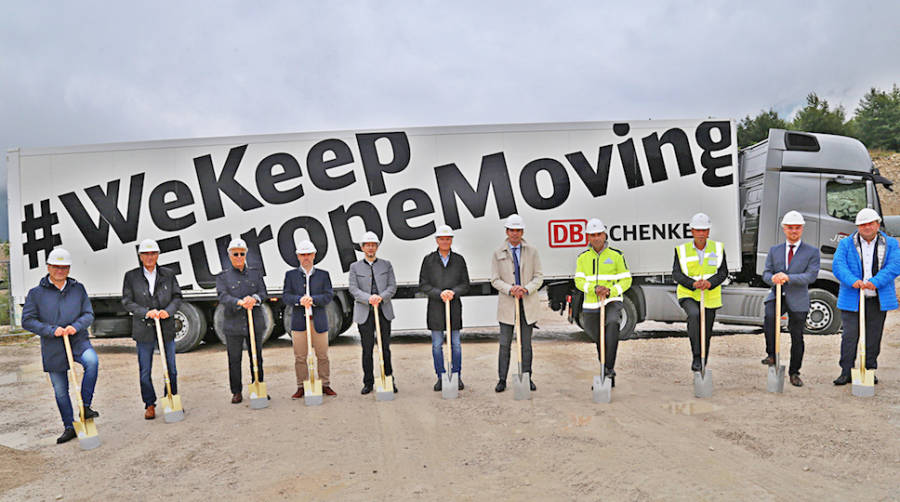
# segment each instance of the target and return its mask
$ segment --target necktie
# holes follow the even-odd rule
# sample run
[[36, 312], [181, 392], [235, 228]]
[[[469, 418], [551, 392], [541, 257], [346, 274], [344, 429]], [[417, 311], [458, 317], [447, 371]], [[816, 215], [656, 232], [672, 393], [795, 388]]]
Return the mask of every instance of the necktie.
[[513, 253], [514, 271], [515, 285], [521, 285], [520, 270], [520, 265], [518, 255], [520, 248], [517, 247], [512, 249]]
[[378, 290], [375, 278], [374, 265], [373, 263], [370, 263], [370, 270], [372, 275], [371, 290], [371, 294], [376, 295], [378, 294]]
[[795, 245], [791, 243], [788, 255], [788, 266], [790, 266], [790, 264], [794, 255], [794, 249]]

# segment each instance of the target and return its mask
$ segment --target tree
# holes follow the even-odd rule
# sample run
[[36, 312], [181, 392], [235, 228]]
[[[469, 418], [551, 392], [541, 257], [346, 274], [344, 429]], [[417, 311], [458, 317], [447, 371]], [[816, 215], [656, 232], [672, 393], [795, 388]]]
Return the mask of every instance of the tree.
[[816, 93], [812, 92], [807, 97], [807, 105], [797, 113], [793, 121], [793, 128], [801, 131], [823, 133], [848, 136], [854, 136], [852, 126], [845, 124], [845, 113], [842, 106], [831, 109], [827, 101], [818, 97]]
[[779, 116], [775, 110], [770, 108], [768, 111], [761, 110], [757, 116], [752, 118], [748, 115], [738, 124], [737, 133], [739, 148], [743, 148], [768, 138], [769, 133], [769, 129], [790, 129], [789, 124]]
[[856, 123], [859, 133], [859, 137], [868, 148], [881, 148], [895, 151], [900, 150], [900, 88], [895, 84], [890, 92], [881, 91], [873, 87], [861, 100], [856, 112]]

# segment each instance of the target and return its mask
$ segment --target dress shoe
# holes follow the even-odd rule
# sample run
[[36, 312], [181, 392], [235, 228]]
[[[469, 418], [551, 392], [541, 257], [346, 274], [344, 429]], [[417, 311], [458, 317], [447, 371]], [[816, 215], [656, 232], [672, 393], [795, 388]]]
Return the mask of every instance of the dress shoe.
[[833, 381], [833, 384], [837, 386], [845, 385], [849, 383], [851, 383], [851, 376], [848, 374], [841, 374], [838, 378]]
[[691, 367], [693, 372], [698, 372], [701, 370], [701, 366], [700, 362], [694, 362]]
[[372, 392], [373, 388], [373, 386], [369, 384], [364, 384], [363, 389], [362, 387], [361, 393], [362, 395], [366, 395]]
[[237, 404], [242, 402], [242, 394], [240, 393], [236, 393], [232, 395], [231, 403], [233, 404]]
[[302, 386], [298, 387], [296, 392], [290, 397], [293, 399], [302, 399], [304, 396], [304, 389]]
[[458, 384], [458, 390], [462, 390], [466, 387], [461, 379], [461, 377], [459, 377]]
[[530, 381], [530, 390], [532, 391], [536, 391], [537, 389], [537, 388], [533, 381]]
[[94, 418], [99, 417], [99, 413], [96, 411], [91, 409], [90, 405], [85, 405], [84, 408], [84, 415], [83, 419], [85, 420]]
[[441, 377], [438, 377], [437, 381], [432, 389], [436, 392], [440, 392], [442, 389], [442, 381]]
[[874, 384], [878, 384], [878, 380], [877, 376], [872, 377], [874, 378]]
[[57, 438], [56, 443], [61, 444], [70, 441], [76, 437], [76, 433], [74, 427], [66, 427], [64, 431], [61, 436]]
[[772, 356], [768, 356], [760, 361], [764, 365], [770, 366], [774, 366], [775, 364], [775, 358]]
[[155, 405], [149, 405], [145, 410], [144, 418], [147, 420], [151, 420], [155, 418]]
[[794, 386], [797, 387], [802, 387], [803, 383], [799, 376], [799, 374], [793, 374], [789, 376], [790, 383]]
[[393, 382], [393, 391], [395, 394], [398, 393], [398, 390], [395, 379]]
[[323, 388], [323, 392], [325, 395], [332, 396], [337, 396], [337, 393], [329, 386], [324, 386]]
[[506, 387], [506, 381], [501, 379], [502, 380], [499, 380], [495, 387], [495, 392], [499, 393], [505, 391]]

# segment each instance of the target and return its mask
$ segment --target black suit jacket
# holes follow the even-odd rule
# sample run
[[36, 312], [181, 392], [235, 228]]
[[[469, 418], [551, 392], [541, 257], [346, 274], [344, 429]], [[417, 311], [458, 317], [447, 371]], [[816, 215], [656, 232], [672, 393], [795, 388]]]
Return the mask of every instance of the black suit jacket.
[[143, 265], [126, 273], [123, 281], [122, 304], [127, 311], [132, 314], [132, 338], [139, 342], [150, 342], [156, 340], [155, 320], [145, 317], [147, 312], [154, 309], [166, 311], [170, 316], [166, 319], [160, 320], [162, 334], [165, 341], [172, 341], [175, 337], [175, 325], [174, 314], [181, 304], [182, 296], [175, 273], [168, 269], [157, 266], [156, 282], [153, 296], [149, 290], [149, 284], [143, 273]]
[[462, 329], [461, 310], [461, 297], [469, 292], [469, 279], [466, 262], [462, 256], [451, 251], [447, 266], [443, 265], [439, 252], [435, 251], [425, 256], [420, 269], [419, 290], [428, 297], [427, 310], [427, 324], [429, 330], [438, 331], [446, 331], [445, 308], [444, 303], [440, 296], [441, 291], [448, 289], [454, 291], [454, 297], [450, 304], [451, 330], [458, 330]]

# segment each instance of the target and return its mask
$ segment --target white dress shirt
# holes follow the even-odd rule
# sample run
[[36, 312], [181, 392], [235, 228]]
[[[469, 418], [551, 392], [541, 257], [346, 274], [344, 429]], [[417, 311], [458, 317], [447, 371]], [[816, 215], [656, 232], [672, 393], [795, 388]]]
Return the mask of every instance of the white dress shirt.
[[789, 264], [789, 259], [788, 259], [790, 252], [791, 247], [793, 244], [793, 249], [795, 256], [800, 247], [801, 242], [799, 238], [795, 243], [785, 242], [785, 259], [786, 269]]
[[148, 271], [146, 267], [142, 266], [143, 273], [148, 282], [149, 286], [149, 290], [151, 297], [154, 293], [155, 289], [155, 284], [158, 271], [157, 270], [158, 266], [154, 266], [154, 267], [152, 272]]
[[[876, 235], [871, 242], [867, 242], [865, 239], [860, 237], [861, 244], [863, 271], [863, 280], [869, 282], [872, 277], [872, 268], [873, 260], [878, 258], [875, 255], [876, 241], [877, 243], [878, 236]], [[865, 289], [864, 293], [866, 297], [876, 297], [877, 291]]]

